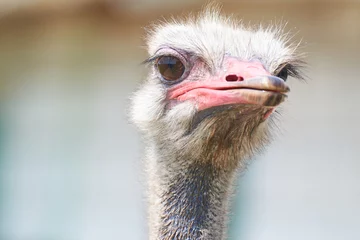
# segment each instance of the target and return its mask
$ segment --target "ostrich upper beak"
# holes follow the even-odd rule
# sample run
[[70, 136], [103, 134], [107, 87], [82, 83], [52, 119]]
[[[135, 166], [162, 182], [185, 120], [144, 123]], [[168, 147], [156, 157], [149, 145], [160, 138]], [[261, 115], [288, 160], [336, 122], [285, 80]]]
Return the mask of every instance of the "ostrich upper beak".
[[191, 100], [196, 102], [198, 110], [202, 110], [213, 107], [231, 104], [249, 104], [273, 108], [277, 106], [287, 98], [286, 93], [291, 90], [282, 79], [278, 77], [270, 75], [259, 62], [242, 62], [233, 58], [229, 58], [225, 60], [224, 66], [227, 70], [208, 79], [200, 81], [185, 81], [169, 89], [168, 94], [168, 99], [182, 102], [183, 101]]

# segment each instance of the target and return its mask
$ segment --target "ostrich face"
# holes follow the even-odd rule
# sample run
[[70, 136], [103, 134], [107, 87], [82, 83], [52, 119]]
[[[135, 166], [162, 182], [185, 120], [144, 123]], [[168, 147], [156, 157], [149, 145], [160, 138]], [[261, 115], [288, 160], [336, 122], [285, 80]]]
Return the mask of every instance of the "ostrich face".
[[286, 99], [289, 88], [285, 82], [288, 75], [298, 77], [298, 69], [299, 62], [294, 53], [296, 48], [290, 46], [286, 46], [287, 40], [279, 29], [262, 29], [252, 30], [231, 21], [227, 18], [221, 17], [217, 11], [209, 10], [202, 14], [198, 19], [181, 22], [168, 23], [156, 27], [150, 34], [148, 41], [148, 49], [150, 57], [146, 62], [150, 64], [151, 71], [146, 83], [138, 90], [133, 100], [132, 118], [139, 128], [166, 146], [170, 141], [172, 146], [185, 153], [194, 150], [200, 154], [212, 153], [220, 156], [219, 152], [229, 153], [236, 152], [246, 155], [261, 145], [262, 139], [266, 140], [267, 136], [268, 123], [275, 108]]
[[224, 55], [218, 68], [212, 68], [206, 65], [202, 59], [194, 54], [170, 47], [163, 47], [156, 52], [155, 57], [154, 71], [167, 88], [168, 110], [186, 101], [190, 101], [195, 105], [198, 112], [212, 108], [217, 109], [229, 105], [249, 105], [262, 106], [266, 112], [264, 119], [268, 117], [275, 106], [279, 105], [285, 98], [289, 89], [285, 83], [287, 72], [283, 73], [287, 69], [282, 69], [280, 72], [283, 79], [271, 75], [258, 60], [243, 61], [236, 56]]

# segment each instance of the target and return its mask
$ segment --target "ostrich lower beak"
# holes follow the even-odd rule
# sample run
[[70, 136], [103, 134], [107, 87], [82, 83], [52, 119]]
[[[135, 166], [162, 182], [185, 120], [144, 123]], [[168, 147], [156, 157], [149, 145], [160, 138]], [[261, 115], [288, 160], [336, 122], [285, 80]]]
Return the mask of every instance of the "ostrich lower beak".
[[282, 79], [274, 76], [260, 76], [237, 82], [200, 81], [198, 82], [185, 82], [169, 90], [168, 94], [168, 98], [179, 102], [188, 101], [194, 101], [197, 105], [199, 111], [212, 107], [233, 104], [247, 104], [261, 106], [269, 108], [273, 108], [277, 106], [285, 100], [287, 96], [286, 93], [290, 91], [290, 89]]

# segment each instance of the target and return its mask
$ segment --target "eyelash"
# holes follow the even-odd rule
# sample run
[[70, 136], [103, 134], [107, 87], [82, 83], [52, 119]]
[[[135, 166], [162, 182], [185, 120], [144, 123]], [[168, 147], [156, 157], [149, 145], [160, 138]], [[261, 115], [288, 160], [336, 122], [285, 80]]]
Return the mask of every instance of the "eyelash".
[[288, 63], [284, 64], [281, 64], [279, 68], [275, 71], [275, 75], [278, 75], [281, 71], [286, 70], [289, 76], [302, 79], [302, 77], [299, 72], [298, 67], [292, 64]]

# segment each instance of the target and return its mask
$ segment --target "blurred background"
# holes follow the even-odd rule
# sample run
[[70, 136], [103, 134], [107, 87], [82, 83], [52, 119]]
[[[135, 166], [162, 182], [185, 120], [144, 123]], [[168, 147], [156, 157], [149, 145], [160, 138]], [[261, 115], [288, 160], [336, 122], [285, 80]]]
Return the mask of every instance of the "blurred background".
[[[143, 145], [135, 128], [128, 123], [127, 116], [128, 98], [145, 76], [146, 70], [139, 63], [147, 57], [144, 47], [144, 28], [158, 19], [199, 11], [205, 1], [184, 0], [178, 1], [152, 0], [0, 0], [0, 240], [85, 240], [146, 239], [147, 234], [141, 157]], [[292, 91], [284, 109], [280, 133], [264, 155], [258, 157], [239, 180], [238, 193], [233, 204], [230, 239], [239, 240], [345, 240], [360, 239], [360, 113], [359, 109], [360, 73], [360, 1], [262, 0], [234, 1], [223, 1], [223, 12], [234, 14], [248, 23], [288, 21], [287, 30], [296, 33], [295, 41], [303, 39], [302, 51], [307, 52], [308, 67], [305, 72], [309, 78], [307, 83], [290, 80]]]

